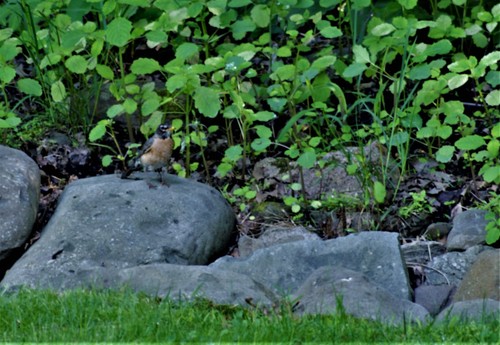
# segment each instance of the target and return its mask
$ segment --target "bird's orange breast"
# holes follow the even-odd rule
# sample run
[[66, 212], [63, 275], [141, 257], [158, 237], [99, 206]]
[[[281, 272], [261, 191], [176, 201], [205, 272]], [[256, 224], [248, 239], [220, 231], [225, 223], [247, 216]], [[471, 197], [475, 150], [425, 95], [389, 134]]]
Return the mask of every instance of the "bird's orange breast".
[[141, 163], [145, 166], [149, 166], [154, 169], [158, 169], [164, 167], [168, 162], [171, 156], [173, 147], [173, 142], [171, 138], [165, 139], [156, 139], [148, 150], [140, 157]]

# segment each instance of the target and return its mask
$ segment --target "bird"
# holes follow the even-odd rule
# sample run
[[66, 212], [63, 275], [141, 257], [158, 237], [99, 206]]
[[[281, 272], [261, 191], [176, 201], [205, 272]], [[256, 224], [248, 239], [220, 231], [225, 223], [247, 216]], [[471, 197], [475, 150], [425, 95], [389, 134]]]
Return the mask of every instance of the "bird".
[[146, 141], [139, 151], [137, 157], [129, 163], [129, 168], [122, 173], [121, 178], [126, 179], [132, 172], [140, 170], [153, 170], [159, 173], [161, 184], [168, 184], [163, 179], [162, 168], [166, 166], [170, 160], [174, 145], [171, 135], [174, 128], [168, 120], [166, 123], [159, 125], [153, 136]]

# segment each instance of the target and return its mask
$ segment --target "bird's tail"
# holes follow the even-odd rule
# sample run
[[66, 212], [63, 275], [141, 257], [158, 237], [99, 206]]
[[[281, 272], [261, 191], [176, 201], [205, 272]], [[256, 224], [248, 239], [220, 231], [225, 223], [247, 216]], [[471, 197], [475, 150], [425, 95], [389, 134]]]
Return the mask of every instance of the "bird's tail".
[[128, 163], [128, 168], [122, 172], [121, 177], [122, 179], [126, 179], [132, 173], [136, 171], [138, 171], [142, 169], [142, 166], [139, 159], [135, 158], [136, 159], [131, 159]]

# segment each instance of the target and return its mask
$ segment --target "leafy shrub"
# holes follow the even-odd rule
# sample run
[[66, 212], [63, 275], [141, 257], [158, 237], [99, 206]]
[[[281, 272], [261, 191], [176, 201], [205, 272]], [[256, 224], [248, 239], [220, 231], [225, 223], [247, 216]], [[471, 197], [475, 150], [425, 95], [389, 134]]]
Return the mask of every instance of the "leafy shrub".
[[[0, 54], [0, 128], [18, 128], [22, 117], [16, 110], [22, 99], [13, 104], [8, 96], [12, 88], [43, 105], [54, 121], [82, 128], [93, 144], [100, 145], [105, 137], [111, 137], [110, 154], [103, 158], [103, 165], [124, 161], [133, 150], [125, 150], [117, 140], [115, 126], [125, 122], [129, 141], [136, 142], [134, 127], [137, 123], [146, 138], [167, 117], [176, 118], [174, 140], [184, 155], [183, 165], [175, 164], [175, 172], [184, 176], [201, 167], [211, 176], [205, 153], [210, 136], [216, 134], [226, 139], [217, 166], [217, 177], [237, 176], [246, 179], [249, 164], [267, 154], [284, 156], [297, 163], [301, 171], [326, 162], [322, 158], [329, 152], [376, 142], [390, 153], [375, 166], [360, 157], [345, 169], [357, 176], [367, 191], [361, 202], [374, 208], [387, 204], [408, 171], [410, 154], [422, 147], [426, 159], [437, 160], [443, 170], [458, 160], [469, 168], [472, 177], [496, 184], [500, 182], [499, 149], [500, 145], [498, 49], [500, 6], [492, 2], [430, 1], [430, 11], [426, 3], [417, 1], [321, 0], [226, 1], [78, 0], [67, 1], [25, 0], [0, 5]], [[312, 201], [306, 200], [306, 187], [300, 178], [293, 187], [303, 196], [284, 199], [296, 211], [307, 209]], [[98, 104], [103, 90], [112, 96], [113, 104], [100, 114]], [[396, 181], [390, 178], [394, 168], [390, 156], [396, 157], [401, 178]], [[29, 67], [27, 74], [16, 73], [15, 68], [21, 58]], [[191, 161], [194, 154], [201, 156], [201, 163]]]

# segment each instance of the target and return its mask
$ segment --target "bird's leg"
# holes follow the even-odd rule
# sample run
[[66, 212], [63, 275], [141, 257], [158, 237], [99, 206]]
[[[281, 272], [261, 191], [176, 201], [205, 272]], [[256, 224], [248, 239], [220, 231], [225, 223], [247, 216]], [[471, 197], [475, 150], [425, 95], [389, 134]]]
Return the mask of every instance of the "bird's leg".
[[164, 181], [163, 174], [163, 169], [161, 168], [156, 171], [159, 173], [160, 181], [162, 185], [167, 185], [165, 186], [170, 187], [169, 183], [165, 180]]

